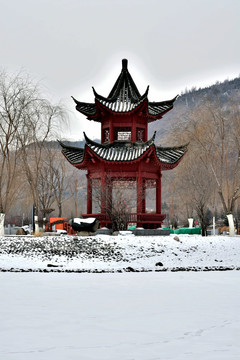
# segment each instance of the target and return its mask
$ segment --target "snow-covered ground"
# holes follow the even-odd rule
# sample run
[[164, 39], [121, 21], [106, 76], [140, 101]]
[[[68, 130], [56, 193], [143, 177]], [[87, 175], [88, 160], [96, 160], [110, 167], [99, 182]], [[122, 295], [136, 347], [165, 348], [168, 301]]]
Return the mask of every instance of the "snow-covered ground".
[[165, 272], [88, 274], [46, 273], [0, 273], [1, 294], [0, 299], [0, 359], [9, 360], [156, 360], [238, 360], [240, 356], [240, 271], [229, 271], [227, 272]]
[[111, 236], [101, 235], [93, 237], [72, 237], [68, 236], [64, 237], [55, 236], [51, 237], [0, 237], [0, 269], [5, 270], [16, 270], [18, 269], [39, 271], [100, 271], [111, 272], [131, 270], [143, 271], [156, 270], [160, 271], [185, 269], [204, 270], [227, 268], [233, 269], [240, 268], [240, 236], [233, 237], [225, 236], [216, 236], [202, 237], [199, 235], [179, 235], [179, 241], [174, 240], [174, 235], [168, 236], [159, 236], [137, 237], [129, 235]]
[[[173, 236], [165, 237], [103, 236], [88, 238], [13, 238], [9, 237], [0, 238], [0, 321], [0, 359], [7, 360], [173, 360], [240, 360], [240, 270], [240, 237], [208, 237], [179, 235], [180, 242], [174, 241]], [[36, 271], [24, 273], [7, 271], [11, 269], [15, 271], [21, 269]], [[65, 271], [91, 271], [92, 273], [69, 273]], [[201, 271], [228, 268], [232, 271]], [[201, 270], [172, 272], [177, 269]], [[109, 273], [93, 273], [104, 270]], [[59, 267], [49, 267], [50, 263]], [[127, 272], [131, 269], [140, 272]], [[161, 262], [163, 266], [155, 265]], [[51, 270], [55, 272], [45, 273]]]

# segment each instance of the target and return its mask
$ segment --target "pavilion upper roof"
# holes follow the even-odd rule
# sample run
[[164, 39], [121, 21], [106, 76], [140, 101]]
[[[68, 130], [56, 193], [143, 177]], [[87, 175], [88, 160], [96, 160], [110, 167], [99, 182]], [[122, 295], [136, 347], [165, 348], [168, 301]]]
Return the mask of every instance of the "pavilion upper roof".
[[[127, 67], [128, 63], [128, 59], [123, 59], [122, 62], [122, 70], [107, 98], [108, 99], [112, 101], [115, 101], [120, 98], [121, 99], [127, 101], [128, 101], [130, 98], [132, 102], [138, 102], [141, 97], [141, 96], [129, 72]], [[148, 87], [146, 92], [147, 94], [148, 89]]]
[[127, 66], [128, 62], [125, 58], [122, 61], [122, 68], [121, 72], [107, 98], [100, 95], [93, 89], [94, 94], [95, 98], [95, 103], [88, 103], [80, 102], [74, 98], [73, 99], [76, 104], [76, 109], [80, 112], [85, 115], [90, 119], [97, 121], [102, 121], [98, 118], [97, 107], [98, 103], [110, 110], [117, 113], [124, 113], [132, 111], [145, 101], [146, 101], [147, 105], [149, 121], [155, 120], [161, 118], [163, 114], [172, 109], [176, 97], [171, 100], [160, 102], [149, 102], [147, 97], [148, 95], [149, 85], [143, 95], [140, 94], [138, 89], [129, 72]]

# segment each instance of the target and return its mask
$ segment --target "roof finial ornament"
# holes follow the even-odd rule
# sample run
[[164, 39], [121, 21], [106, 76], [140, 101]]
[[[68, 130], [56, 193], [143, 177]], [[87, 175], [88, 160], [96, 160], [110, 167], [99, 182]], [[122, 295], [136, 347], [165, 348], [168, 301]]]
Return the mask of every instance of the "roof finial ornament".
[[126, 59], [122, 59], [122, 69], [125, 69], [126, 71], [128, 64], [128, 60]]

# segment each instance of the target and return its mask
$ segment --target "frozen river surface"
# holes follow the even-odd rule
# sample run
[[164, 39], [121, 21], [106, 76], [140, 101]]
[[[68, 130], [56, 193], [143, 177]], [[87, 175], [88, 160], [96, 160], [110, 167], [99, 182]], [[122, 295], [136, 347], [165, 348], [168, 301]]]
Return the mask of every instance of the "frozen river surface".
[[0, 273], [1, 292], [0, 297], [0, 359], [7, 360], [166, 360], [240, 360], [240, 271], [233, 270], [228, 272], [128, 273], [88, 274], [44, 273]]

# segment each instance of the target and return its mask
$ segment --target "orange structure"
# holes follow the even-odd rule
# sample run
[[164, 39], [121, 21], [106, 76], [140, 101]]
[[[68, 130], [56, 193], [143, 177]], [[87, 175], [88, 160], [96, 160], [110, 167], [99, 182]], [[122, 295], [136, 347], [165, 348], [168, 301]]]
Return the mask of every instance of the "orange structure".
[[63, 230], [67, 231], [68, 236], [69, 235], [73, 235], [77, 233], [73, 230], [72, 230], [71, 226], [67, 220], [67, 218], [59, 217], [51, 217], [49, 221], [49, 222], [46, 227], [46, 231], [52, 231], [54, 226], [56, 230]]

